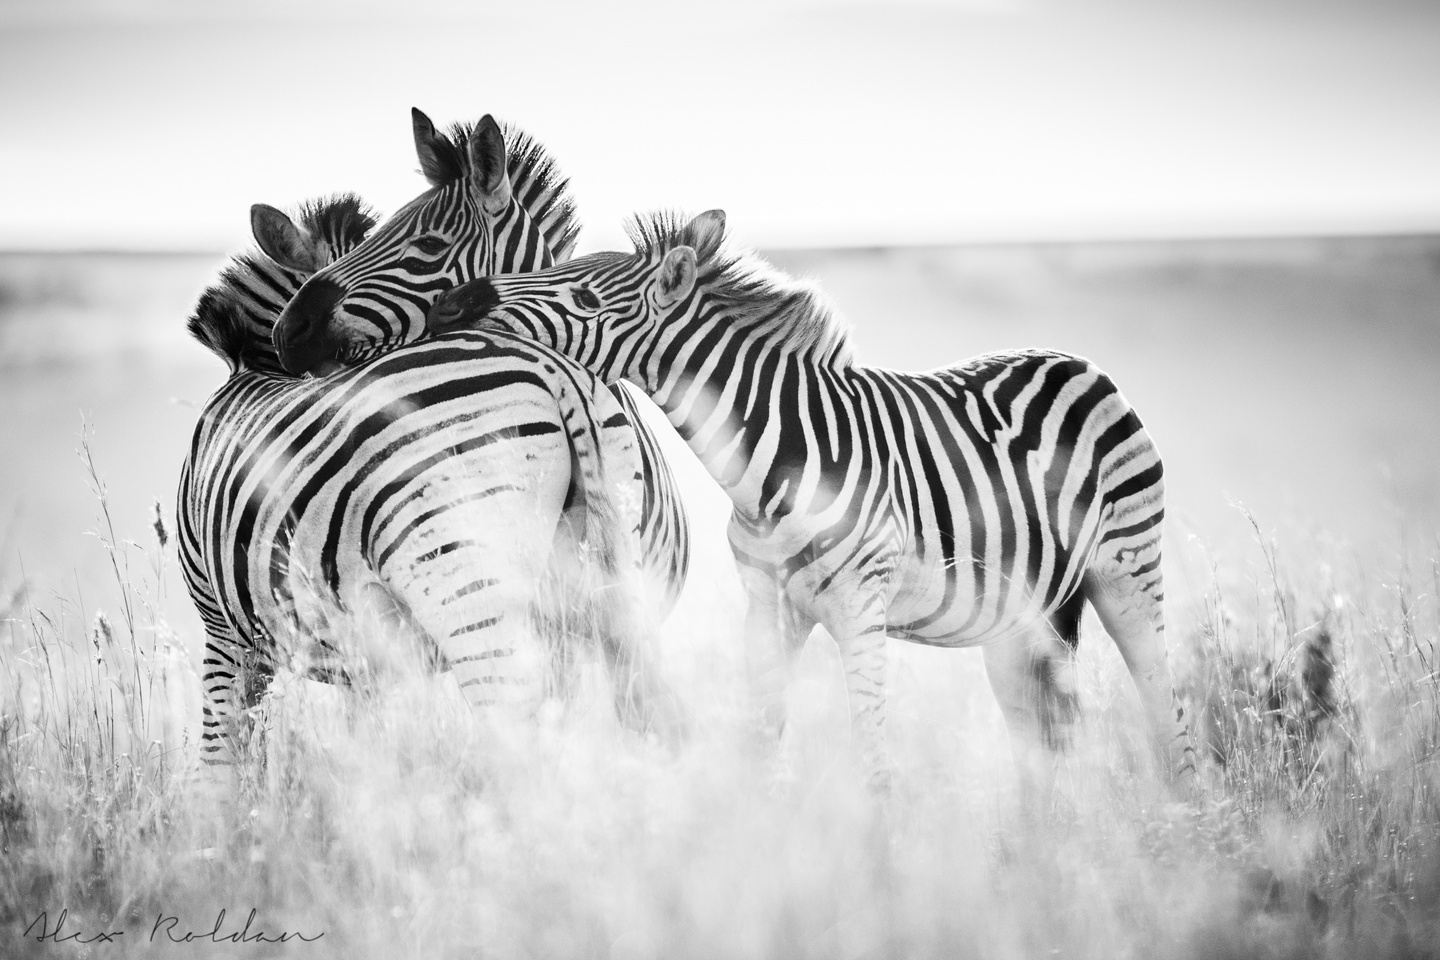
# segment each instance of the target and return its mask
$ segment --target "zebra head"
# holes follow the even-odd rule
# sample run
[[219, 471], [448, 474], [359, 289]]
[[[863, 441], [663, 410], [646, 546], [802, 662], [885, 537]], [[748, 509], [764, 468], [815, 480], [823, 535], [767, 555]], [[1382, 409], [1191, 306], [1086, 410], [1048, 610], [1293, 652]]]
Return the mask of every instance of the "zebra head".
[[430, 119], [418, 110], [412, 110], [413, 132], [420, 167], [431, 187], [398, 211], [353, 252], [316, 272], [290, 302], [275, 325], [274, 342], [285, 369], [292, 373], [311, 372], [360, 361], [418, 338], [424, 333], [426, 312], [440, 294], [456, 284], [497, 272], [537, 269], [569, 255], [579, 231], [567, 185], [542, 147], [522, 132], [503, 130], [489, 114], [474, 126], [458, 126], [447, 136], [437, 133]]
[[443, 294], [429, 313], [428, 326], [435, 332], [477, 325], [501, 328], [536, 339], [568, 355], [609, 383], [624, 377], [650, 390], [657, 385], [659, 358], [670, 338], [688, 336], [688, 327], [708, 321], [695, 291], [730, 266], [730, 261], [718, 254], [725, 232], [724, 211], [710, 210], [683, 224], [664, 214], [632, 223], [631, 235], [637, 249], [632, 253], [600, 252], [532, 273], [475, 279]]
[[252, 230], [262, 255], [252, 252], [235, 256], [221, 273], [220, 279], [203, 293], [187, 326], [192, 335], [229, 365], [232, 373], [242, 370], [283, 373], [272, 342], [273, 325], [290, 298], [298, 291], [307, 277], [360, 244], [376, 221], [369, 209], [354, 194], [339, 194], [302, 203], [295, 219], [273, 207], [258, 203], [251, 208]]

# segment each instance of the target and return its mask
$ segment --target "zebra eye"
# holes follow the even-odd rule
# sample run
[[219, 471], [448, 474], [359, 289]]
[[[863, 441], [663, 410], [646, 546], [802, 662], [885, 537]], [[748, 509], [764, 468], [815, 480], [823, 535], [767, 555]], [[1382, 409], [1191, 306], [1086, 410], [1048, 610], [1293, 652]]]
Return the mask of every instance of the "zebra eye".
[[592, 291], [587, 288], [582, 286], [577, 288], [573, 292], [573, 298], [576, 305], [583, 309], [590, 310], [599, 310], [601, 305], [599, 299]]
[[438, 236], [431, 235], [417, 238], [410, 243], [414, 248], [427, 255], [437, 255], [446, 251], [449, 247], [448, 241]]

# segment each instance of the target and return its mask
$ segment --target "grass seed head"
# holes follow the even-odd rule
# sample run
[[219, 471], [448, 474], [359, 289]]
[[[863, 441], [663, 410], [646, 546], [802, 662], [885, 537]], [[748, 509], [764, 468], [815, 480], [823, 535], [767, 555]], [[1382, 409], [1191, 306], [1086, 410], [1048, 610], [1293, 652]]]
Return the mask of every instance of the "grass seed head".
[[97, 611], [91, 631], [91, 640], [98, 651], [104, 646], [113, 645], [114, 640], [113, 630], [107, 616], [103, 611]]
[[152, 506], [151, 526], [159, 546], [163, 549], [168, 543], [169, 535], [165, 523], [161, 505], [158, 499], [152, 499]]

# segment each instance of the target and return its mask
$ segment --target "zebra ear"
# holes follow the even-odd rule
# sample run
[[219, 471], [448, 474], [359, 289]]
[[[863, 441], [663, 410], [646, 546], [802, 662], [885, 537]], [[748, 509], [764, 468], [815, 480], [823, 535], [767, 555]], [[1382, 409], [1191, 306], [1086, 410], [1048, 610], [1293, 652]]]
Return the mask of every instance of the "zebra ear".
[[491, 213], [498, 213], [508, 207], [511, 199], [511, 185], [507, 167], [507, 153], [503, 133], [491, 114], [483, 117], [469, 138], [468, 147], [472, 180], [484, 209]]
[[719, 249], [724, 238], [726, 223], [726, 216], [723, 210], [713, 209], [696, 216], [687, 226], [682, 235], [687, 243], [694, 248], [697, 261], [702, 263], [708, 261]]
[[658, 268], [655, 289], [655, 299], [660, 308], [667, 308], [688, 297], [694, 288], [697, 274], [696, 253], [694, 249], [688, 246], [679, 246], [668, 252]]
[[265, 254], [276, 263], [295, 271], [307, 274], [317, 271], [320, 266], [314, 244], [310, 237], [282, 211], [261, 202], [251, 206], [251, 227], [256, 242]]
[[430, 118], [417, 108], [412, 108], [412, 126], [416, 151], [423, 175], [432, 186], [440, 186], [455, 180], [455, 166], [451, 161], [453, 150], [449, 142], [437, 133]]

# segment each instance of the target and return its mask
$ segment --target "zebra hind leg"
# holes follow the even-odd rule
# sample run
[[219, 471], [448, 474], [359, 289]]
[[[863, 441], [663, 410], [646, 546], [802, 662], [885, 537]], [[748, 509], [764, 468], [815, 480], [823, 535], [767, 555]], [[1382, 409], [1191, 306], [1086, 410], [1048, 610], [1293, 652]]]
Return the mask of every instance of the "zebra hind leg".
[[[598, 525], [615, 526], [615, 519], [591, 498], [582, 508], [569, 510], [558, 527], [550, 559], [531, 618], [547, 652], [547, 696], [565, 701], [572, 692], [583, 651], [599, 649], [610, 677], [616, 716], [624, 726], [640, 734], [652, 734], [670, 746], [678, 745], [688, 733], [687, 713], [665, 679], [657, 661], [658, 635], [653, 608], [642, 589], [641, 573], [629, 559], [630, 533], [601, 529], [595, 537]], [[618, 538], [629, 546], [603, 546], [611, 538]]]
[[626, 726], [643, 734], [652, 734], [668, 747], [677, 749], [689, 736], [688, 713], [678, 696], [663, 676], [653, 652], [654, 640], [651, 631], [636, 631], [623, 627], [602, 631], [601, 643], [614, 688], [616, 714]]
[[1164, 635], [1163, 598], [1159, 568], [1159, 538], [1138, 549], [1102, 544], [1096, 561], [1084, 579], [1082, 588], [1119, 651], [1136, 688], [1162, 772], [1169, 779], [1185, 786], [1193, 782], [1196, 773], [1195, 754], [1185, 714], [1174, 690]]
[[566, 673], [580, 646], [594, 643], [602, 654], [611, 682], [615, 715], [626, 728], [643, 735], [653, 735], [668, 746], [676, 747], [688, 737], [689, 722], [685, 708], [664, 677], [658, 656], [658, 631], [655, 615], [641, 584], [641, 573], [630, 561], [592, 549], [588, 540], [567, 542], [557, 552], [561, 561], [552, 566], [549, 610], [541, 617], [542, 631], [548, 638], [558, 677]]
[[456, 519], [455, 526], [473, 534], [471, 539], [451, 542], [449, 550], [417, 548], [415, 556], [392, 561], [393, 569], [382, 571], [381, 580], [414, 627], [431, 644], [436, 665], [455, 679], [467, 704], [491, 719], [528, 720], [543, 700], [546, 675], [545, 650], [533, 627], [531, 613], [541, 575], [533, 558], [526, 558], [526, 545], [536, 539], [528, 530], [486, 528], [482, 517], [469, 523]]

